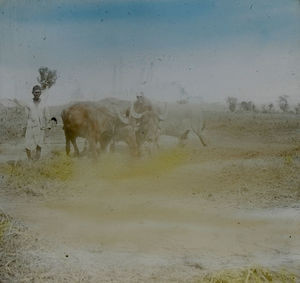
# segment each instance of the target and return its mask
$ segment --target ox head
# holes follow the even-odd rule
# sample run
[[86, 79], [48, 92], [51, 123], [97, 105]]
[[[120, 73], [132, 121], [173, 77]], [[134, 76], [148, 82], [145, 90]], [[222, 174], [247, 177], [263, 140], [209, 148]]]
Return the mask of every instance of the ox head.
[[163, 111], [157, 107], [152, 107], [152, 105], [146, 105], [143, 112], [140, 112], [141, 109], [135, 108], [136, 104], [132, 103], [129, 109], [127, 110], [126, 117], [122, 115], [119, 111], [116, 111], [121, 122], [134, 128], [135, 135], [138, 148], [144, 144], [148, 144], [151, 146], [158, 146], [158, 140], [160, 133], [160, 125], [159, 127], [160, 122], [166, 119], [167, 113], [167, 107], [165, 103]]
[[164, 112], [161, 112], [158, 108], [154, 108], [154, 107], [150, 110], [149, 110], [139, 114], [141, 114], [141, 118], [139, 120], [139, 124], [138, 129], [136, 133], [138, 145], [142, 145], [143, 143], [147, 143], [154, 144], [158, 145], [158, 141], [160, 134], [160, 125], [159, 125], [161, 121], [165, 120], [167, 113], [166, 108], [166, 104], [165, 107]]
[[119, 119], [123, 124], [127, 125], [129, 124], [129, 120], [127, 116], [128, 115], [124, 116], [120, 113], [119, 108], [118, 110], [115, 106], [114, 111], [117, 115]]
[[118, 108], [114, 108], [114, 112], [116, 113], [118, 118], [121, 123], [121, 127], [127, 126], [131, 126], [134, 130], [136, 130], [138, 118], [139, 119], [143, 116], [136, 113], [136, 116], [134, 113], [132, 114], [131, 115], [133, 107], [129, 107], [131, 108], [127, 109], [125, 115], [122, 115]]

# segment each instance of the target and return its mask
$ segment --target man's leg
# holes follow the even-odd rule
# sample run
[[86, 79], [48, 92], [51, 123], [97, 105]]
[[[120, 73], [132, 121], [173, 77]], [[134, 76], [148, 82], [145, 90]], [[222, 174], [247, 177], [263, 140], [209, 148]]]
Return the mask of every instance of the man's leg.
[[26, 150], [25, 148], [28, 160], [32, 160], [31, 151], [31, 149], [30, 151], [27, 147]]
[[35, 159], [38, 160], [40, 159], [41, 153], [41, 147], [39, 146], [36, 147], [36, 152]]

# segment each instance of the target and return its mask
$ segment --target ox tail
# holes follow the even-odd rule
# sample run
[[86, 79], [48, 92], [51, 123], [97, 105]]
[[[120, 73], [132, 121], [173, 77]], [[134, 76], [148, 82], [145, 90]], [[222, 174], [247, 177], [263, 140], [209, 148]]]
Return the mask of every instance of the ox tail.
[[61, 113], [61, 117], [63, 121], [64, 123], [65, 121], [67, 117], [66, 118], [67, 114], [66, 112], [67, 112], [64, 108], [64, 111], [63, 109]]
[[63, 122], [63, 128], [65, 131], [65, 126], [67, 118], [67, 113], [66, 109], [63, 109], [61, 113], [61, 117]]
[[61, 113], [61, 117], [63, 122], [63, 128], [65, 136], [66, 144], [66, 154], [69, 155], [70, 153], [70, 143], [71, 139], [70, 138], [70, 134], [68, 132], [67, 128], [65, 127], [67, 119], [67, 112], [64, 108]]

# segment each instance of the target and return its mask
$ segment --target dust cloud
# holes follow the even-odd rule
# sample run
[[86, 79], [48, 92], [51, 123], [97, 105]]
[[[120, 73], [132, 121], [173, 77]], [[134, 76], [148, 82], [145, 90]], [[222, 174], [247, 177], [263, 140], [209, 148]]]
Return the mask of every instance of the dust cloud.
[[[8, 162], [12, 156], [24, 157], [22, 138], [13, 139], [1, 144], [1, 208], [13, 217], [25, 223], [31, 236], [39, 239], [36, 246], [23, 251], [26, 255], [33, 253], [38, 256], [30, 259], [35, 268], [34, 278], [46, 278], [46, 273], [52, 281], [78, 278], [78, 274], [86, 281], [108, 280], [128, 282], [144, 281], [149, 282], [174, 280], [196, 282], [205, 276], [219, 270], [218, 276], [269, 277], [282, 270], [299, 275], [300, 260], [299, 173], [299, 117], [292, 114], [230, 113], [223, 111], [207, 111], [202, 114], [207, 124], [203, 134], [208, 146], [203, 147], [196, 136], [191, 136], [185, 147], [177, 147], [177, 138], [161, 135], [159, 150], [151, 156], [131, 157], [125, 144], [118, 144], [115, 153], [102, 153], [97, 161], [85, 156], [79, 158], [67, 157], [64, 151], [63, 131], [60, 127], [48, 133], [42, 160], [31, 163], [23, 160]], [[296, 282], [286, 274], [286, 282]], [[227, 270], [239, 270], [235, 274]], [[255, 272], [251, 266], [258, 266]], [[83, 140], [78, 145], [83, 148]]]

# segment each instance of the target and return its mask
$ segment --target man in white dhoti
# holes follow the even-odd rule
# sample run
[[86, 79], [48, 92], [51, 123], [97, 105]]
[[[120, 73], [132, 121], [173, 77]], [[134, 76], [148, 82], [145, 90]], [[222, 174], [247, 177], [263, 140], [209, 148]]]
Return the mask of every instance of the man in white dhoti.
[[[44, 143], [44, 137], [45, 131], [49, 126], [49, 116], [48, 111], [45, 105], [41, 100], [40, 95], [41, 97], [41, 86], [37, 85], [33, 87], [32, 93], [33, 95], [33, 100], [28, 105], [24, 105], [27, 110], [27, 118], [28, 116], [25, 138], [25, 148], [27, 156], [29, 160], [34, 160], [32, 159], [38, 160], [41, 155], [41, 150]], [[35, 149], [35, 157], [33, 158], [32, 154]], [[21, 106], [23, 106], [19, 102], [15, 102]]]
[[35, 158], [36, 160], [40, 159], [42, 146], [44, 142], [44, 137], [45, 129], [47, 128], [48, 120], [47, 110], [45, 106], [42, 102], [40, 97], [41, 95], [41, 88], [39, 85], [35, 85], [32, 90], [33, 98], [32, 102], [28, 106], [28, 116], [27, 127], [25, 137], [26, 144], [25, 146], [28, 159], [31, 160], [32, 158], [32, 152], [35, 148], [36, 152]]

